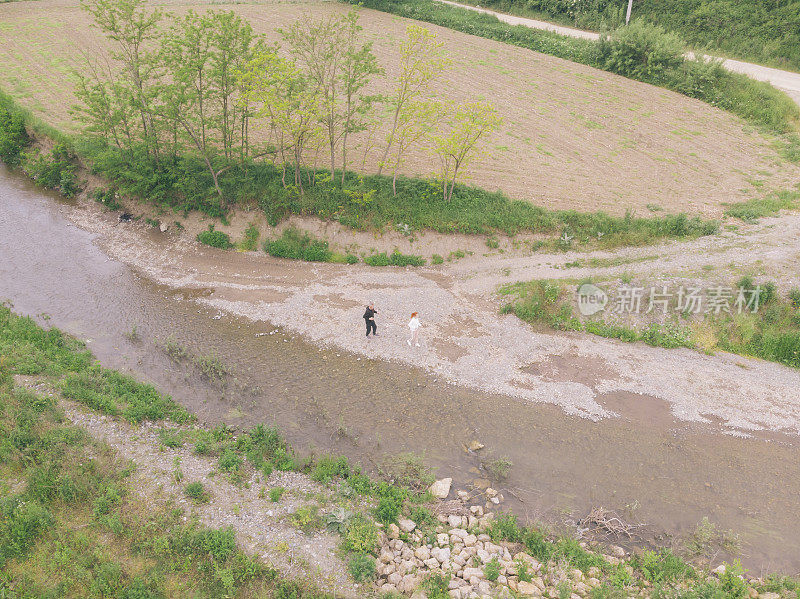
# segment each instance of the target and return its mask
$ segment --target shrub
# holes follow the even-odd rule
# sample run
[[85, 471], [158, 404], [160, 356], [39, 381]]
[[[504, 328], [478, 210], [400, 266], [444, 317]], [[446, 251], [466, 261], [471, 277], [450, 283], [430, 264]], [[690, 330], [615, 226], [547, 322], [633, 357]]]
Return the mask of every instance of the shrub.
[[630, 24], [617, 30], [614, 35], [602, 38], [599, 47], [600, 62], [605, 69], [630, 78], [653, 82], [664, 81], [667, 72], [683, 63], [683, 52], [684, 44], [678, 35], [666, 32], [662, 27], [641, 21], [635, 21]]
[[371, 553], [378, 544], [379, 534], [377, 526], [372, 522], [360, 514], [358, 514], [349, 519], [345, 530], [343, 543], [345, 550], [361, 553]]
[[281, 487], [272, 487], [269, 491], [269, 498], [273, 503], [277, 503], [282, 497], [286, 490], [285, 488]]
[[378, 520], [384, 524], [397, 523], [402, 504], [396, 498], [390, 497], [381, 497], [375, 509], [375, 515]]
[[207, 230], [202, 232], [197, 235], [197, 241], [205, 245], [222, 249], [229, 249], [233, 247], [233, 245], [228, 234], [220, 231], [215, 231], [215, 224], [210, 224]]
[[488, 529], [488, 533], [494, 541], [500, 541], [519, 542], [523, 540], [523, 529], [520, 528], [517, 518], [513, 513], [508, 512], [504, 513], [497, 513], [495, 517], [491, 522]]
[[25, 120], [22, 112], [11, 107], [0, 104], [0, 160], [10, 165], [18, 165], [21, 159], [23, 150], [27, 147], [30, 142], [25, 126]]
[[222, 452], [218, 460], [218, 466], [221, 471], [236, 473], [243, 467], [243, 459], [232, 447], [226, 447]]
[[357, 582], [372, 580], [376, 574], [376, 564], [373, 558], [364, 554], [356, 554], [351, 557], [348, 566], [348, 570], [353, 579]]
[[311, 478], [316, 481], [326, 484], [334, 478], [347, 478], [350, 473], [350, 468], [346, 458], [342, 456], [336, 457], [327, 455], [321, 457], [314, 467], [311, 473]]
[[421, 585], [429, 599], [449, 599], [449, 583], [451, 578], [450, 574], [432, 573], [427, 576], [423, 581]]
[[258, 246], [258, 239], [260, 236], [260, 230], [251, 222], [244, 232], [244, 238], [239, 244], [239, 249], [246, 251], [255, 251]]
[[333, 254], [328, 247], [328, 242], [312, 239], [308, 233], [301, 233], [296, 227], [289, 227], [283, 231], [282, 235], [279, 239], [272, 241], [267, 241], [264, 246], [265, 251], [271, 256], [283, 258], [298, 259], [306, 261], [329, 262], [333, 259]]
[[293, 524], [307, 534], [322, 527], [322, 520], [319, 514], [319, 506], [311, 504], [299, 508], [291, 514], [290, 518]]
[[496, 582], [501, 572], [501, 566], [499, 561], [497, 557], [493, 557], [484, 567], [484, 574], [487, 580], [492, 582]]
[[379, 253], [369, 256], [364, 259], [365, 263], [371, 266], [422, 266], [427, 262], [424, 258], [414, 255], [405, 255], [396, 250], [391, 255], [387, 255], [386, 252]]
[[514, 463], [508, 457], [501, 457], [487, 461], [482, 464], [492, 481], [497, 482], [501, 482], [507, 479], [510, 470]]
[[118, 210], [122, 208], [122, 206], [119, 202], [119, 194], [114, 186], [105, 188], [100, 187], [95, 189], [92, 194], [95, 200], [111, 210]]
[[43, 156], [36, 148], [31, 152], [23, 154], [23, 169], [35, 182], [38, 186], [50, 189], [55, 189], [68, 198], [74, 197], [77, 191], [75, 172], [74, 157], [66, 145], [60, 143], [55, 145], [49, 154]]
[[199, 480], [186, 485], [184, 492], [186, 495], [198, 504], [207, 503], [210, 499], [210, 495]]
[[52, 525], [53, 519], [49, 511], [42, 505], [36, 501], [24, 501], [17, 497], [9, 497], [0, 501], [0, 553], [0, 565], [4, 564], [8, 559], [24, 555], [43, 531]]
[[800, 308], [800, 288], [794, 288], [789, 291], [788, 296], [790, 303], [793, 308]]

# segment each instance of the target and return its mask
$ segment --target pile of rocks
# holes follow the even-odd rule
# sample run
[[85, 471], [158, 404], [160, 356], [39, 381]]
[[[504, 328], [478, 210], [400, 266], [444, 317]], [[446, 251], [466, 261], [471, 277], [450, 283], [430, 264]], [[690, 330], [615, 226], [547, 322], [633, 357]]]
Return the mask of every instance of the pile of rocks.
[[[587, 578], [580, 570], [572, 569], [545, 568], [533, 557], [520, 549], [519, 545], [505, 542], [495, 543], [484, 531], [492, 524], [494, 513], [484, 513], [484, 507], [479, 505], [466, 506], [462, 504], [462, 511], [468, 515], [452, 514], [439, 516], [440, 524], [432, 531], [421, 532], [414, 521], [404, 519], [388, 526], [379, 554], [377, 567], [378, 585], [381, 592], [413, 594], [425, 578], [433, 573], [450, 574], [449, 595], [455, 599], [487, 597], [512, 597], [512, 590], [519, 595], [537, 597], [558, 597], [567, 584], [573, 599], [587, 596], [592, 586], [600, 586], [600, 570], [594, 569]], [[526, 573], [521, 581], [518, 569], [522, 563]], [[494, 573], [486, 575], [488, 563], [493, 563]]]

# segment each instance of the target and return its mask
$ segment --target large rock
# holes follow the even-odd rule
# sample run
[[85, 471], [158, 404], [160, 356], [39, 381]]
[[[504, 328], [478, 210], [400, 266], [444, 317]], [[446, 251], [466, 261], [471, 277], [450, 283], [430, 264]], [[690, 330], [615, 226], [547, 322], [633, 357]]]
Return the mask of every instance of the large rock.
[[434, 497], [441, 499], [445, 499], [449, 494], [452, 482], [452, 478], [447, 477], [436, 481], [429, 487], [429, 490]]
[[400, 519], [398, 523], [401, 530], [407, 533], [412, 532], [416, 527], [416, 523], [411, 520], [407, 519]]
[[435, 548], [430, 552], [432, 557], [438, 560], [438, 562], [443, 563], [449, 561], [451, 556], [451, 551], [449, 547], [444, 548]]
[[517, 585], [517, 592], [522, 595], [527, 596], [541, 596], [541, 592], [539, 588], [535, 585], [531, 583], [527, 582], [520, 581]]
[[397, 586], [397, 589], [401, 592], [406, 593], [410, 593], [414, 591], [418, 585], [419, 581], [417, 577], [411, 574], [406, 574]]
[[424, 545], [417, 548], [414, 552], [414, 556], [418, 559], [424, 561], [430, 558], [430, 549]]
[[400, 531], [399, 527], [396, 524], [392, 523], [388, 525], [388, 537], [391, 539], [396, 539], [399, 537]]
[[468, 580], [476, 576], [479, 580], [484, 578], [484, 573], [482, 569], [478, 568], [468, 567], [469, 568], [464, 568], [462, 578]]

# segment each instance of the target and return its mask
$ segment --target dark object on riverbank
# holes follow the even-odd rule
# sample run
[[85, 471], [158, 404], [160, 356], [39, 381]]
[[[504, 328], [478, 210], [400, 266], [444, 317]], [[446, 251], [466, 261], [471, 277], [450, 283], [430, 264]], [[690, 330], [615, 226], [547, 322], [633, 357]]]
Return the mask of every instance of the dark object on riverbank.
[[126, 212], [122, 212], [119, 216], [119, 222], [129, 222], [133, 219], [133, 215], [130, 213]]

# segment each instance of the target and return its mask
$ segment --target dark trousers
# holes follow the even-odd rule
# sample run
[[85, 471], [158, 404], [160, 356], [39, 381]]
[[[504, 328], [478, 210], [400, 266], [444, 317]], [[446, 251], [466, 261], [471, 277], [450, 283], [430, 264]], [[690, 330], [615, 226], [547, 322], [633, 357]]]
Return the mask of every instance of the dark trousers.
[[366, 325], [366, 336], [369, 336], [370, 332], [371, 332], [376, 335], [376, 325], [374, 320], [365, 319]]

